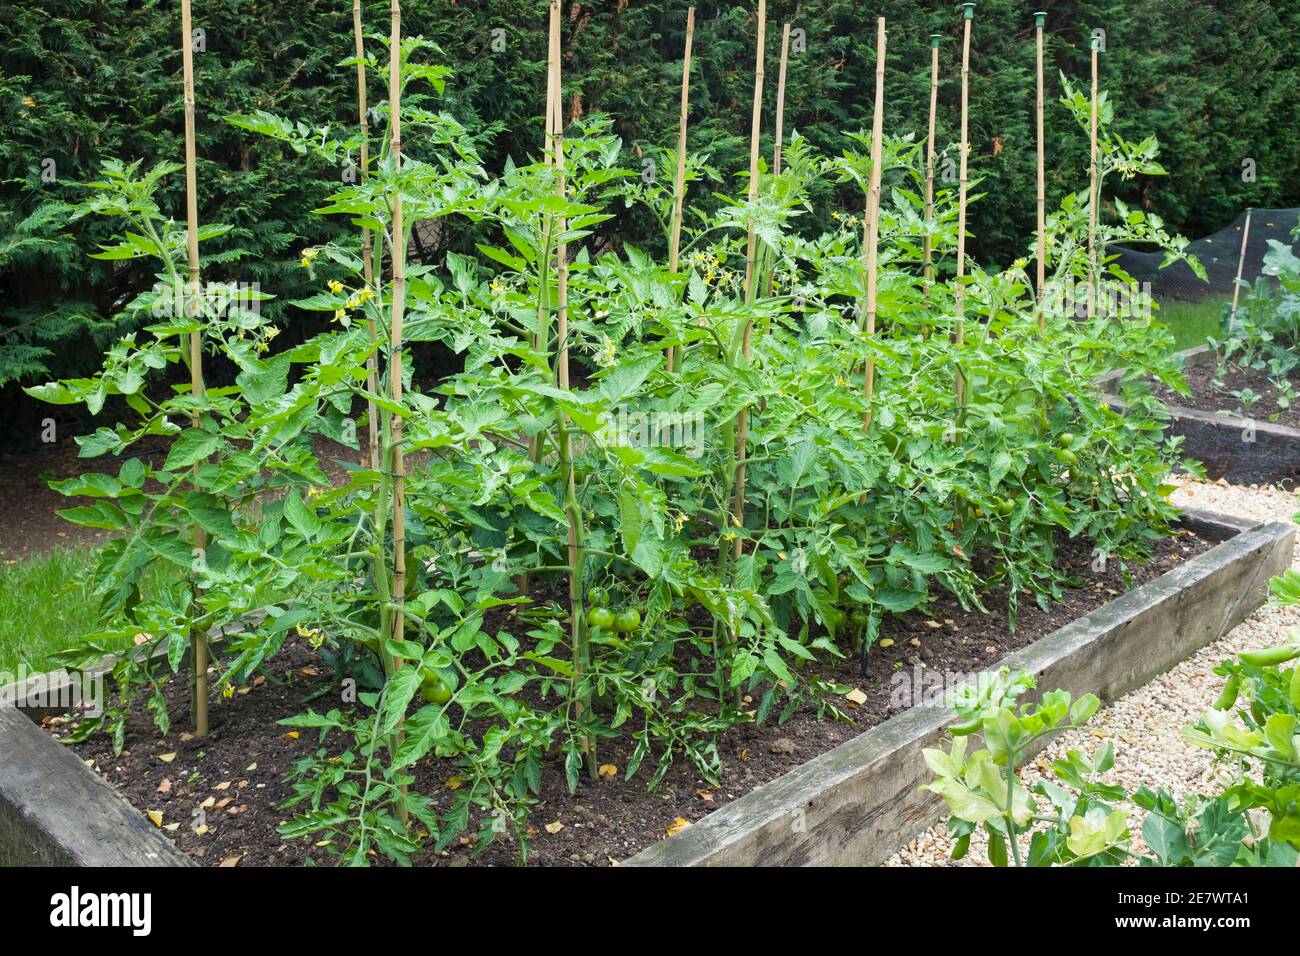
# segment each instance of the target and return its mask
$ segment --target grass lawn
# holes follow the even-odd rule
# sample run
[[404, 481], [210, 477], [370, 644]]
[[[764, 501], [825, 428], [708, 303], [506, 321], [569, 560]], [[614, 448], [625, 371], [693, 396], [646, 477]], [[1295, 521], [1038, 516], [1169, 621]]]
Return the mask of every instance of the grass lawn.
[[1169, 327], [1175, 338], [1175, 350], [1179, 351], [1203, 344], [1208, 337], [1220, 334], [1222, 305], [1229, 298], [1209, 298], [1199, 302], [1188, 302], [1173, 300], [1161, 304], [1156, 316], [1158, 320]]
[[42, 556], [9, 564], [0, 564], [0, 670], [14, 674], [20, 664], [26, 664], [29, 673], [48, 669], [48, 656], [70, 645], [79, 636], [95, 629], [98, 625], [97, 602], [86, 593], [86, 585], [95, 564], [94, 551], [88, 550], [58, 550]]

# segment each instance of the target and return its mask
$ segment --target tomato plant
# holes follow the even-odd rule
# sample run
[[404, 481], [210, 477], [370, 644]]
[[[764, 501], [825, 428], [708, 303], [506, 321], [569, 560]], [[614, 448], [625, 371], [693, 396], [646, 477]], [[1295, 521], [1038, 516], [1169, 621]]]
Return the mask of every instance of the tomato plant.
[[[723, 198], [717, 215], [693, 217], [674, 271], [654, 252], [613, 241], [610, 222], [645, 207], [663, 220], [672, 197], [637, 176], [609, 118], [589, 115], [565, 125], [563, 143], [489, 173], [477, 154], [481, 133], [463, 127], [438, 101], [450, 74], [420, 38], [389, 46], [397, 64], [379, 145], [356, 181], [338, 185], [333, 172], [360, 155], [362, 135], [255, 112], [228, 121], [294, 151], [320, 172], [320, 215], [345, 217], [367, 234], [301, 251], [317, 292], [291, 305], [329, 318], [329, 328], [288, 349], [250, 307], [163, 318], [111, 347], [99, 375], [30, 390], [45, 401], [85, 403], [93, 414], [119, 398], [136, 417], [80, 439], [83, 457], [122, 456], [147, 439], [171, 441], [161, 468], [129, 456], [117, 470], [56, 484], [58, 491], [94, 501], [64, 513], [72, 521], [116, 532], [95, 573], [106, 625], [65, 658], [75, 667], [144, 639], [168, 649], [163, 659], [127, 653], [116, 667], [121, 702], [101, 722], [121, 748], [134, 687], [149, 686], [149, 707], [166, 730], [160, 683], [183, 666], [189, 633], [219, 631], [217, 688], [230, 688], [266, 666], [292, 635], [308, 634], [326, 659], [369, 677], [340, 705], [285, 718], [286, 725], [319, 730], [319, 748], [294, 764], [287, 838], [314, 838], [349, 862], [364, 863], [372, 850], [406, 863], [426, 844], [440, 849], [477, 825], [476, 848], [509, 837], [528, 853], [527, 811], [540, 793], [549, 753], [561, 753], [566, 786], [577, 790], [611, 739], [632, 743], [624, 774], [654, 787], [683, 755], [707, 781], [720, 778], [719, 736], [740, 722], [788, 719], [801, 704], [834, 714], [833, 686], [800, 665], [857, 652], [865, 669], [883, 622], [949, 595], [978, 612], [991, 588], [1007, 586], [1012, 626], [1021, 596], [1047, 605], [1061, 587], [1060, 542], [1082, 536], [1119, 561], [1142, 560], [1175, 517], [1164, 482], [1178, 445], [1158, 439], [1161, 411], [1145, 380], [1179, 381], [1159, 325], [1055, 314], [1043, 335], [1024, 261], [964, 278], [966, 336], [953, 346], [954, 289], [921, 277], [924, 239], [940, 264], [956, 243], [956, 199], [944, 189], [924, 216], [922, 148], [908, 137], [887, 139], [882, 156], [889, 197], [880, 210], [879, 333], [865, 336], [861, 312], [866, 283], [857, 207], [870, 180], [870, 158], [855, 149], [829, 158], [795, 135], [776, 174], [761, 169], [753, 197]], [[124, 219], [123, 240], [99, 255], [159, 262], [163, 285], [127, 305], [143, 315], [179, 286], [180, 235], [151, 197], [173, 167], [110, 164], [79, 211]], [[1087, 191], [1069, 196], [1049, 222], [1052, 280], [1063, 286], [1086, 275]], [[198, 330], [206, 353], [236, 369], [232, 382], [199, 395], [163, 386], [160, 373], [186, 360], [180, 339]], [[1154, 216], [1123, 208], [1105, 240], [1155, 243], [1174, 261], [1183, 249]], [[1154, 140], [1134, 144], [1106, 135], [1104, 173], [1157, 174]], [[1055, 698], [1015, 717], [1038, 735], [1078, 721], [1090, 705]], [[466, 238], [437, 261], [403, 263], [417, 222]], [[1053, 843], [1042, 859], [1093, 858], [1118, 844], [1112, 823], [1084, 812], [1092, 852]], [[192, 580], [145, 602], [136, 584], [154, 560], [185, 566]], [[416, 791], [412, 767], [436, 760], [460, 783], [434, 798]], [[814, 195], [851, 197], [828, 229], [807, 221]], [[1122, 366], [1126, 414], [1114, 412], [1094, 379]], [[1019, 804], [977, 820], [1008, 839], [1021, 824]], [[452, 370], [433, 378], [419, 363], [430, 342], [456, 357]], [[328, 477], [321, 438], [349, 448], [342, 481]], [[211, 541], [196, 557], [182, 532], [195, 523]], [[366, 54], [346, 65], [381, 74], [387, 65]], [[690, 178], [714, 178], [702, 157], [690, 158]], [[951, 398], [955, 368], [968, 387], [959, 409]], [[1124, 288], [1128, 279], [1113, 267], [1103, 281]]]

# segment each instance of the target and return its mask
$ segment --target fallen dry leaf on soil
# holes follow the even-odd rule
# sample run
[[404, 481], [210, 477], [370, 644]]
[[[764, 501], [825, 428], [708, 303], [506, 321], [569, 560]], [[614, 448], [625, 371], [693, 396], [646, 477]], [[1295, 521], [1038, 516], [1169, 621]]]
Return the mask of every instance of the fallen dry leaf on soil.
[[859, 706], [864, 705], [868, 699], [866, 694], [858, 688], [854, 688], [844, 695], [845, 700], [854, 705]]
[[598, 769], [598, 775], [601, 777], [613, 778], [617, 775], [618, 769], [616, 765], [610, 764], [603, 764]]
[[672, 836], [690, 826], [692, 824], [683, 818], [679, 817], [665, 828], [668, 836]]
[[559, 832], [564, 828], [564, 824], [558, 820], [545, 825], [545, 830], [550, 834], [555, 834]]
[[238, 854], [227, 857], [219, 864], [219, 868], [232, 868], [238, 865], [239, 862], [242, 858], [242, 854]]
[[163, 812], [156, 810], [147, 810], [146, 813], [147, 818], [157, 827], [162, 828]]
[[174, 752], [170, 753], [157, 755], [159, 760], [165, 763], [172, 763], [176, 758], [177, 754]]

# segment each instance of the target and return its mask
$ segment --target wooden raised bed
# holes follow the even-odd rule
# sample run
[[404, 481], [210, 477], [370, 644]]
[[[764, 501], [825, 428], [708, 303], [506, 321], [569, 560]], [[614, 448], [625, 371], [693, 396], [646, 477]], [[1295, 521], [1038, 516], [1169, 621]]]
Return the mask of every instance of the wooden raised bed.
[[[937, 817], [936, 801], [916, 789], [926, 778], [919, 750], [936, 742], [953, 715], [943, 704], [921, 703], [717, 810], [695, 825], [625, 861], [622, 865], [717, 865], [875, 864]], [[1223, 542], [1149, 583], [1126, 594], [1000, 661], [1038, 674], [1040, 689], [1062, 687], [1111, 699], [1143, 683], [1223, 633], [1265, 600], [1268, 579], [1290, 563], [1296, 528], [1278, 523], [1256, 527], [1224, 517], [1188, 512], [1184, 523], [1203, 537]], [[49, 704], [20, 709], [3, 701], [29, 700], [34, 687], [52, 696], [68, 693], [69, 675], [57, 671], [0, 690], [0, 861], [29, 865], [190, 865], [188, 861], [137, 809], [32, 721], [58, 708]]]
[[[730, 866], [877, 865], [941, 816], [942, 803], [934, 794], [917, 789], [930, 778], [921, 751], [938, 744], [955, 715], [944, 703], [921, 703], [719, 809], [691, 827], [624, 861], [621, 866]], [[1143, 684], [1220, 636], [1266, 600], [1268, 579], [1290, 565], [1297, 528], [1280, 522], [1256, 526], [1215, 515], [1188, 511], [1184, 522], [1202, 535], [1227, 537], [1221, 544], [1002, 660], [998, 665], [1024, 669], [1037, 676], [1039, 691], [1063, 688], [1077, 695], [1091, 691], [1108, 702]]]

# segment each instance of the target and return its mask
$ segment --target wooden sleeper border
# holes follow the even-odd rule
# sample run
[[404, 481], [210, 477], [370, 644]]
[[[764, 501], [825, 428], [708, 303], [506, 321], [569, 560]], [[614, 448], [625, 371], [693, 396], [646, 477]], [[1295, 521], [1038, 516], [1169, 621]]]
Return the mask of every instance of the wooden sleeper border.
[[[938, 800], [917, 788], [927, 780], [920, 749], [937, 744], [955, 714], [936, 701], [915, 706], [717, 810], [698, 823], [624, 861], [623, 866], [772, 865], [869, 865], [881, 863], [912, 836], [940, 818]], [[1144, 683], [1224, 633], [1266, 600], [1268, 580], [1291, 564], [1296, 528], [1282, 523], [1258, 525], [1190, 510], [1183, 524], [1221, 544], [1002, 660], [999, 664], [1034, 672], [1041, 690], [1059, 687], [1111, 700]], [[0, 689], [0, 865], [185, 866], [193, 864], [120, 794], [33, 722], [50, 708], [21, 709], [12, 704], [38, 690], [50, 695], [67, 694], [73, 685], [68, 674], [58, 671]]]
[[[942, 801], [919, 787], [930, 779], [921, 750], [938, 745], [956, 716], [943, 702], [920, 703], [715, 811], [696, 824], [624, 861], [621, 866], [737, 866], [878, 865], [941, 817]], [[1183, 524], [1208, 537], [1228, 540], [1003, 659], [998, 665], [1024, 669], [1036, 675], [1038, 691], [1062, 688], [1077, 694], [1092, 692], [1109, 702], [1142, 685], [1223, 634], [1266, 600], [1268, 580], [1290, 565], [1297, 528], [1281, 522], [1255, 526], [1218, 515], [1185, 511]]]

